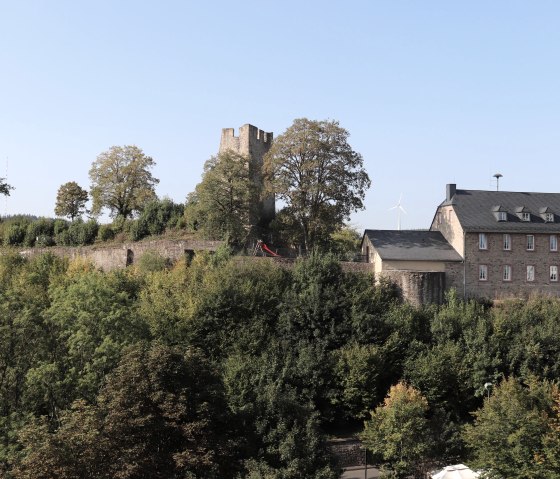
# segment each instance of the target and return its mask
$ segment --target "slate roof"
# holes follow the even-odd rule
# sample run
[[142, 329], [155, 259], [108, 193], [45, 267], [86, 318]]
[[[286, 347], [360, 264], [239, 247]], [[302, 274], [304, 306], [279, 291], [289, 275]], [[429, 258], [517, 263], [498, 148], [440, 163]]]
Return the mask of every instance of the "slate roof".
[[[560, 193], [541, 193], [471, 190], [463, 190], [457, 189], [455, 194], [449, 201], [445, 201], [439, 206], [453, 205], [455, 212], [464, 231], [505, 232], [560, 232]], [[505, 211], [507, 215], [507, 221], [498, 221], [497, 211]], [[545, 222], [544, 213], [554, 213], [554, 222]], [[524, 221], [519, 217], [524, 212], [530, 213], [530, 221]]]
[[364, 237], [367, 236], [378, 253], [382, 260], [425, 261], [462, 261], [461, 257], [450, 245], [439, 231], [401, 230], [365, 230]]

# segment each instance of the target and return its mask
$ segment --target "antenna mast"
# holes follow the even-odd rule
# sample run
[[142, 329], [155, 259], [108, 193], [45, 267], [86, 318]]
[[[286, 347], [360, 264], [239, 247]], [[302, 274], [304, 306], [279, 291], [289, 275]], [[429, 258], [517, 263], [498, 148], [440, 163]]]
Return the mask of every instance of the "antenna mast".
[[499, 173], [497, 173], [493, 175], [496, 180], [496, 191], [499, 191], [499, 180], [503, 175]]
[[[8, 164], [9, 166], [8, 156], [6, 156], [6, 169], [5, 178], [6, 184], [10, 184], [8, 182]], [[5, 211], [4, 216], [7, 217], [8, 213], [8, 195], [5, 195]]]

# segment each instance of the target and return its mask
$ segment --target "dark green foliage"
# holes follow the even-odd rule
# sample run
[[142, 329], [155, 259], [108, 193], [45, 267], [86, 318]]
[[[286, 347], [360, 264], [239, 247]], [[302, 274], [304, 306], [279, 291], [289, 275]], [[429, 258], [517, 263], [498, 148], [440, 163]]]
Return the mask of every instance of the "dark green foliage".
[[527, 387], [511, 377], [499, 385], [492, 396], [484, 402], [484, 406], [476, 412], [474, 424], [466, 428], [466, 439], [473, 452], [477, 464], [492, 473], [492, 477], [505, 477], [513, 479], [528, 479], [546, 477], [552, 477], [548, 474], [543, 474], [539, 464], [539, 459], [543, 453], [543, 438], [550, 430], [549, 417], [552, 413], [553, 399], [553, 392], [550, 384], [532, 381]]
[[92, 219], [84, 223], [82, 220], [77, 220], [69, 225], [68, 229], [62, 230], [55, 238], [56, 245], [67, 246], [80, 246], [93, 244], [97, 236], [98, 232], [99, 226], [96, 220]]
[[176, 204], [171, 200], [166, 198], [162, 200], [155, 200], [147, 204], [144, 208], [138, 219], [138, 226], [141, 237], [151, 235], [159, 235], [165, 232], [166, 229], [179, 226], [184, 212], [184, 206], [180, 204]]
[[42, 218], [30, 223], [27, 228], [24, 242], [25, 246], [52, 246], [54, 243], [54, 220], [45, 218]]
[[15, 219], [5, 223], [3, 229], [3, 244], [6, 246], [20, 246], [24, 244], [27, 228], [30, 224], [29, 220], [23, 218], [21, 219]]
[[164, 257], [160, 254], [154, 251], [147, 251], [139, 258], [137, 267], [141, 272], [146, 273], [160, 271], [170, 267], [169, 261]]
[[[370, 275], [343, 273], [335, 256], [314, 255], [286, 269], [266, 259], [232, 257], [228, 247], [213, 254], [198, 252], [194, 257], [170, 267], [158, 256], [148, 253], [131, 268], [105, 274], [82, 260], [68, 264], [49, 254], [27, 260], [16, 254], [0, 255], [0, 477], [132, 477], [165, 477], [336, 478], [325, 445], [325, 434], [359, 427], [372, 411], [378, 411], [379, 426], [368, 425], [370, 432], [383, 424], [399, 438], [403, 431], [387, 422], [379, 407], [390, 387], [404, 380], [415, 390], [403, 395], [412, 398], [415, 445], [410, 446], [404, 459], [384, 458], [401, 476], [420, 453], [422, 461], [468, 462], [466, 437], [481, 465], [490, 463], [483, 452], [493, 450], [493, 462], [511, 460], [504, 448], [477, 450], [474, 443], [487, 441], [499, 423], [500, 443], [519, 450], [517, 466], [529, 477], [558, 478], [557, 452], [560, 448], [557, 392], [546, 381], [559, 381], [559, 299], [533, 299], [523, 303], [515, 301], [493, 306], [461, 301], [452, 292], [444, 305], [419, 308], [400, 303], [395, 290], [388, 282], [375, 285]], [[31, 218], [13, 218], [13, 223], [30, 231], [72, 236], [88, 223], [42, 220], [30, 228]], [[504, 378], [514, 375], [531, 387], [499, 385]], [[483, 401], [483, 384], [493, 382], [492, 399]], [[371, 442], [380, 459], [391, 445]], [[477, 408], [476, 421], [467, 436], [462, 433]], [[114, 221], [123, 234], [132, 222]]]
[[98, 396], [94, 407], [80, 400], [61, 416], [60, 426], [55, 433], [50, 433], [45, 422], [34, 422], [22, 431], [21, 438], [25, 454], [14, 471], [15, 478], [26, 479], [51, 476], [57, 470], [56, 477], [71, 478], [159, 478], [182, 477], [206, 479], [234, 477], [238, 468], [231, 456], [234, 450], [232, 421], [228, 411], [220, 378], [207, 361], [194, 351], [188, 351], [185, 355], [154, 342], [152, 346], [141, 344], [129, 350], [115, 370], [108, 376], [107, 381]]
[[104, 242], [111, 241], [115, 236], [115, 232], [112, 227], [112, 225], [104, 224], [99, 226], [99, 228], [97, 238], [99, 241]]

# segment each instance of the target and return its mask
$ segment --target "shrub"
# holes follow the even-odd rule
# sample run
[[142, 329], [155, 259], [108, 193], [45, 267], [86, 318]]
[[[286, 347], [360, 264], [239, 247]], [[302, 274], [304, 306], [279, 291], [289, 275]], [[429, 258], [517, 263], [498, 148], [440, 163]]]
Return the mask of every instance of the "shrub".
[[7, 224], [4, 228], [3, 240], [3, 244], [7, 246], [19, 246], [23, 245], [25, 239], [27, 228], [27, 223], [12, 222]]
[[113, 240], [115, 236], [115, 233], [112, 227], [112, 225], [108, 224], [103, 224], [105, 225], [100, 225], [97, 236], [97, 239], [100, 241], [105, 242]]
[[33, 247], [37, 242], [39, 246], [51, 246], [54, 242], [53, 238], [54, 234], [54, 220], [47, 218], [42, 218], [30, 223], [27, 227], [26, 233], [24, 241], [25, 246]]
[[56, 236], [56, 244], [67, 246], [80, 246], [92, 244], [94, 242], [98, 232], [99, 226], [96, 220], [92, 219], [85, 223], [81, 220], [78, 220], [72, 223], [69, 228]]
[[139, 271], [146, 273], [147, 272], [152, 272], [161, 271], [169, 267], [170, 263], [168, 259], [164, 257], [156, 251], [147, 251], [139, 258], [138, 263], [138, 267]]

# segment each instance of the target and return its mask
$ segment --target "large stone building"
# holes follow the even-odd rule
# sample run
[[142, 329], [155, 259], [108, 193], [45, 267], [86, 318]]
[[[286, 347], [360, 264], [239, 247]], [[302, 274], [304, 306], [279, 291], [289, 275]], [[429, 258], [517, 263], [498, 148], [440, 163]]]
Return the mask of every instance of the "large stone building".
[[[437, 283], [445, 290], [452, 287], [465, 297], [480, 297], [492, 299], [511, 297], [526, 297], [532, 294], [560, 296], [558, 239], [560, 235], [560, 193], [538, 193], [468, 190], [457, 189], [455, 184], [448, 184], [446, 190], [446, 197], [437, 209], [429, 231], [411, 231], [389, 232], [366, 230], [362, 244], [362, 252], [374, 266], [376, 274], [395, 278], [406, 297], [406, 287], [413, 292], [413, 302], [439, 301], [442, 296], [437, 290]], [[433, 276], [440, 273], [441, 279], [435, 282]], [[452, 249], [456, 253], [455, 260], [450, 253]]]
[[[271, 147], [273, 139], [273, 132], [265, 132], [250, 124], [245, 124], [239, 128], [239, 136], [235, 136], [233, 128], [224, 128], [222, 131], [219, 152], [223, 153], [229, 150], [248, 158], [249, 162], [250, 175], [260, 191], [265, 185], [265, 181], [263, 171], [264, 157]], [[260, 201], [257, 210], [257, 217], [252, 219], [252, 222], [261, 226], [265, 226], [275, 217], [275, 200], [274, 195], [269, 195]]]

